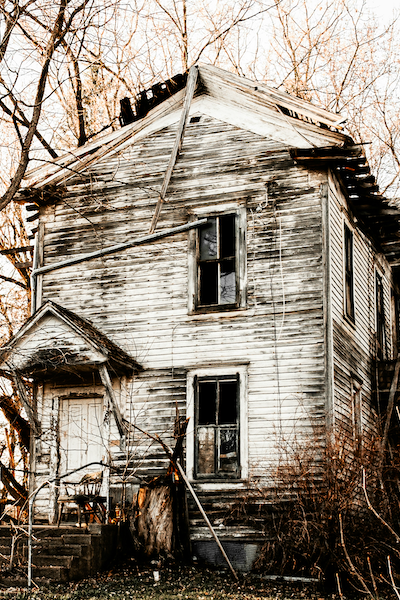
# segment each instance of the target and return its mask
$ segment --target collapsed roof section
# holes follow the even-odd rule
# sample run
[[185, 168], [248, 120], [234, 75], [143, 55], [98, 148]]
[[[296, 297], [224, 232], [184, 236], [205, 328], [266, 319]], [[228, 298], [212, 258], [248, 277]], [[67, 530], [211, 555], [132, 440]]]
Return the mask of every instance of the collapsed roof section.
[[364, 231], [370, 235], [378, 244], [392, 267], [400, 267], [400, 209], [379, 193], [379, 188], [375, 179], [371, 172], [362, 145], [354, 145], [349, 147], [337, 148], [330, 147], [306, 149], [291, 149], [291, 155], [294, 160], [310, 168], [331, 168], [338, 176], [343, 185], [349, 202]]
[[[349, 138], [338, 130], [343, 119], [340, 115], [324, 110], [305, 101], [209, 65], [199, 65], [196, 86], [190, 112], [201, 112], [257, 134], [279, 140], [288, 147], [310, 148], [316, 146], [337, 145], [342, 146], [348, 142]], [[48, 186], [64, 184], [99, 160], [112, 155], [141, 139], [179, 120], [185, 97], [185, 89], [181, 89], [155, 106], [140, 119], [81, 147], [67, 153], [48, 163], [28, 172], [25, 177], [25, 186], [33, 191], [43, 190]]]
[[[332, 168], [343, 185], [343, 189], [356, 215], [365, 230], [381, 247], [392, 266], [400, 266], [400, 211], [379, 193], [377, 184], [370, 171], [362, 145], [356, 145], [351, 138], [340, 131], [344, 119], [339, 115], [315, 106], [308, 102], [264, 85], [230, 73], [210, 65], [198, 65], [191, 69], [199, 69], [189, 113], [201, 113], [255, 133], [281, 142], [291, 153], [293, 160], [311, 168]], [[185, 88], [186, 76], [182, 76], [172, 85], [159, 86], [140, 95], [135, 111], [135, 120], [122, 128], [63, 155], [45, 165], [29, 171], [26, 175], [25, 187], [20, 196], [20, 201], [33, 202], [37, 206], [55, 202], [63, 196], [67, 183], [102, 159], [113, 155], [149, 135], [179, 121], [185, 99]], [[149, 97], [156, 96], [144, 106], [144, 99]], [[38, 218], [34, 214], [30, 219]]]

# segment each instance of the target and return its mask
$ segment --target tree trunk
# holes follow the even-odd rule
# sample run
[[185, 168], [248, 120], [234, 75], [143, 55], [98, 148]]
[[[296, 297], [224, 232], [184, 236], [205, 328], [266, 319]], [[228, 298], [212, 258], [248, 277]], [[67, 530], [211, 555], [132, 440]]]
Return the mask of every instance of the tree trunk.
[[136, 512], [136, 533], [146, 556], [167, 555], [177, 558], [187, 556], [190, 551], [189, 531], [187, 514], [186, 489], [184, 483], [172, 481], [170, 477], [155, 479], [150, 485], [142, 484], [138, 492]]

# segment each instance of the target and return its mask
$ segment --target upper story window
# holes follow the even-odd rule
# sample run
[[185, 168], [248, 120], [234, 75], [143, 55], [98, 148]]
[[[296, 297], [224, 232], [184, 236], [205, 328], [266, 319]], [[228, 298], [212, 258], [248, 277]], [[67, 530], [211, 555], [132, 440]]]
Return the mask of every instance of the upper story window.
[[237, 267], [236, 214], [226, 214], [208, 219], [207, 225], [199, 229], [198, 236], [198, 306], [237, 305]]
[[383, 279], [378, 271], [376, 271], [375, 282], [376, 308], [376, 331], [377, 353], [377, 357], [384, 360], [387, 356], [387, 345], [385, 324], [386, 326], [384, 295]]
[[353, 250], [353, 233], [349, 227], [344, 223], [344, 310], [345, 316], [354, 321], [355, 316], [354, 303], [354, 273]]
[[214, 214], [200, 213], [198, 217], [207, 217], [209, 222], [191, 234], [191, 251], [189, 255], [189, 312], [203, 312], [229, 310], [245, 306], [246, 296], [245, 290], [246, 252], [245, 240], [246, 208], [238, 208]]

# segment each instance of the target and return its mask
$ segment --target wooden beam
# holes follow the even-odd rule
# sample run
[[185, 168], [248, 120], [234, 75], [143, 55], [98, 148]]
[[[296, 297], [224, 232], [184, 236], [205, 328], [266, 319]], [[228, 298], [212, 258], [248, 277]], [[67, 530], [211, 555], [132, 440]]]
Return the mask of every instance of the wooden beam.
[[238, 577], [217, 535], [215, 530], [212, 525], [207, 515], [204, 510], [196, 493], [189, 481], [178, 459], [174, 462], [178, 469], [181, 476], [189, 490], [193, 498], [196, 503], [201, 514], [204, 520], [216, 542], [222, 554], [236, 581], [238, 581]]
[[34, 247], [35, 246], [30, 245], [29, 246], [25, 246], [17, 248], [9, 248], [1, 250], [0, 249], [0, 254], [9, 255], [18, 254], [16, 253], [24, 252], [33, 251]]
[[112, 409], [112, 410], [117, 426], [121, 439], [125, 439], [126, 429], [123, 423], [123, 419], [119, 409], [118, 405], [112, 385], [110, 376], [106, 365], [103, 364], [99, 366], [99, 372], [101, 380], [106, 390]]
[[189, 72], [186, 88], [186, 92], [184, 104], [174, 144], [162, 185], [160, 195], [155, 210], [149, 231], [149, 234], [153, 233], [156, 227], [161, 210], [166, 194], [167, 189], [172, 175], [173, 169], [182, 146], [186, 124], [188, 119], [191, 102], [194, 94], [198, 73], [198, 66], [192, 66]]
[[130, 242], [123, 243], [86, 254], [71, 258], [64, 261], [40, 267], [33, 270], [31, 276], [33, 277], [37, 275], [89, 260], [117, 252], [121, 250], [133, 247], [139, 245], [152, 242], [179, 233], [199, 227], [207, 222], [207, 219], [205, 218], [187, 224], [148, 235]]
[[13, 368], [12, 373], [13, 379], [22, 403], [27, 414], [28, 419], [32, 426], [35, 436], [39, 436], [41, 432], [41, 427], [34, 410], [29, 400], [28, 395], [26, 391], [25, 385], [17, 371]]

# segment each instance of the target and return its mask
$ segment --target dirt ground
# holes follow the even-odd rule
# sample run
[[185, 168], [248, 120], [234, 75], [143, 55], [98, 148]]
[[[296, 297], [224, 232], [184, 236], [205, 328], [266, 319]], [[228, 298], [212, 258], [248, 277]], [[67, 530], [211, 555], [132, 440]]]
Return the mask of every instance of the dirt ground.
[[[25, 590], [12, 589], [0, 590], [0, 598], [7, 597], [16, 600], [104, 600], [223, 600], [257, 600], [261, 599], [286, 600], [332, 600], [336, 597], [326, 595], [314, 584], [292, 584], [267, 581], [260, 576], [251, 575], [241, 576], [239, 583], [235, 582], [232, 576], [226, 572], [196, 567], [185, 566], [161, 567], [157, 565], [140, 565], [132, 561], [121, 568], [115, 568], [96, 577], [73, 583], [54, 585], [50, 588], [33, 589], [30, 593]], [[158, 577], [153, 571], [159, 572], [159, 581], [154, 580]]]

